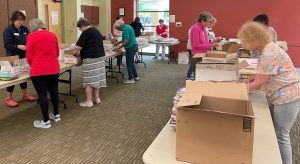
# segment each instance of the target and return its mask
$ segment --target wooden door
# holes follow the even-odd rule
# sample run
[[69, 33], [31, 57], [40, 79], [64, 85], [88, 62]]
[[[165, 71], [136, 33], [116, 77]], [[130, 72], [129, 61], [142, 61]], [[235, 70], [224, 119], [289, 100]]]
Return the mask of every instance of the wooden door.
[[9, 22], [9, 18], [7, 8], [7, 0], [0, 0], [0, 21], [1, 19], [0, 28], [0, 56], [5, 56], [5, 51], [3, 43], [3, 33], [6, 27], [8, 26]]
[[0, 56], [4, 56], [5, 55], [5, 51], [3, 43], [3, 32], [8, 25], [11, 24], [9, 20], [11, 16], [12, 13], [17, 10], [25, 11], [26, 15], [26, 21], [25, 19], [24, 25], [27, 26], [29, 21], [32, 19], [37, 17], [37, 7], [36, 0], [0, 0], [0, 22], [1, 20], [0, 27]]
[[8, 0], [7, 3], [8, 1], [9, 18], [13, 12], [17, 10], [24, 11], [26, 16], [26, 21], [25, 19], [24, 25], [28, 27], [28, 23], [31, 19], [36, 18], [38, 17], [37, 10], [37, 5], [36, 0]]
[[45, 5], [45, 21], [49, 31], [50, 31], [56, 34], [57, 38], [59, 43], [61, 43], [62, 34], [61, 29], [62, 31], [61, 18], [61, 4], [59, 3], [50, 3]]

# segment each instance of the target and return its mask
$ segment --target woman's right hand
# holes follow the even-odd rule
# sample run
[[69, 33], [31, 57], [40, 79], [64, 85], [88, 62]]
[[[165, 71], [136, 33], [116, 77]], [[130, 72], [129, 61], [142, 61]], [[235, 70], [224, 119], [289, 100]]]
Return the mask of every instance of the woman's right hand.
[[17, 48], [22, 50], [25, 51], [26, 51], [26, 46], [24, 45], [18, 45]]

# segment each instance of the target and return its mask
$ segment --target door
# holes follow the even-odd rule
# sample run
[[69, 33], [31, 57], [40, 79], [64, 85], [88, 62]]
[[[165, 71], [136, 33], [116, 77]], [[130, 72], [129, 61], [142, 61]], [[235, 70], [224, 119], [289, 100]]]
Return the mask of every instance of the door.
[[7, 8], [7, 1], [5, 0], [0, 0], [0, 21], [1, 19], [0, 28], [0, 56], [5, 56], [5, 51], [3, 43], [3, 33], [6, 27], [8, 26], [9, 22], [9, 18]]
[[26, 21], [25, 19], [24, 25], [27, 26], [30, 19], [31, 20], [33, 18], [37, 18], [37, 7], [36, 0], [0, 0], [0, 22], [1, 20], [0, 27], [0, 56], [5, 56], [5, 51], [3, 43], [3, 32], [6, 27], [10, 24], [11, 24], [9, 20], [11, 16], [11, 15], [14, 11], [19, 10], [25, 12], [26, 16]]
[[45, 4], [45, 21], [49, 31], [50, 31], [56, 34], [57, 38], [59, 43], [61, 43], [62, 34], [61, 29], [62, 31], [61, 18], [61, 4], [59, 3], [47, 3], [49, 4]]

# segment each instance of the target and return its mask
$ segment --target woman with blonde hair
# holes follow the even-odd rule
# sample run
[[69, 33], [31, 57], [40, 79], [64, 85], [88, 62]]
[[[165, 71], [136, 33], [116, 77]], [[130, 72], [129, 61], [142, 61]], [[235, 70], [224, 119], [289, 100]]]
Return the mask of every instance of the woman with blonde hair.
[[248, 80], [249, 84], [250, 90], [263, 89], [267, 97], [270, 107], [273, 122], [279, 146], [283, 164], [292, 164], [292, 151], [289, 134], [300, 108], [300, 80], [295, 68], [290, 58], [287, 53], [272, 41], [272, 36], [263, 25], [255, 22], [249, 22], [244, 24], [238, 32], [238, 36], [244, 48], [248, 50], [255, 50], [260, 52], [259, 60], [257, 70], [257, 74], [254, 79]]

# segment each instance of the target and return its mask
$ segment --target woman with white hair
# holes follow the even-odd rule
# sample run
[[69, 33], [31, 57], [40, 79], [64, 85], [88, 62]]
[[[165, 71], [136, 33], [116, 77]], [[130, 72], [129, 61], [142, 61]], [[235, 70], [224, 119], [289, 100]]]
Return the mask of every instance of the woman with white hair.
[[[27, 48], [26, 57], [27, 61], [30, 66], [30, 75], [35, 89], [38, 95], [40, 105], [43, 117], [43, 120], [38, 120], [34, 121], [34, 126], [38, 128], [50, 128], [51, 124], [49, 118], [57, 122], [61, 120], [58, 107], [58, 75], [60, 71], [59, 61], [58, 63], [59, 50], [58, 41], [54, 33], [47, 31], [44, 23], [39, 19], [34, 19], [29, 22], [29, 26], [31, 31], [27, 38]], [[49, 92], [51, 100], [53, 107], [53, 113], [48, 114], [48, 104], [47, 91]]]
[[101, 33], [95, 28], [90, 25], [88, 20], [84, 18], [80, 18], [77, 23], [77, 26], [82, 32], [74, 48], [74, 52], [77, 53], [80, 51], [81, 58], [83, 59], [82, 72], [82, 77], [83, 87], [85, 88], [86, 96], [86, 100], [79, 105], [82, 107], [93, 107], [93, 99], [96, 104], [100, 104], [101, 102], [99, 94], [101, 87], [106, 87], [106, 81], [105, 58], [105, 54], [103, 45], [103, 41]]
[[289, 134], [300, 108], [300, 80], [295, 68], [288, 54], [272, 41], [273, 38], [270, 32], [261, 24], [254, 22], [248, 22], [242, 26], [238, 33], [238, 37], [241, 41], [242, 45], [248, 50], [257, 50], [260, 55], [257, 70], [257, 74], [254, 79], [250, 79], [249, 84], [250, 91], [262, 88], [266, 95], [270, 105], [270, 109], [282, 159], [283, 164], [292, 164], [292, 151]]
[[137, 40], [136, 42], [135, 34], [133, 28], [129, 25], [124, 23], [124, 21], [120, 20], [119, 20], [114, 24], [114, 28], [118, 29], [118, 30], [122, 31], [122, 43], [118, 48], [118, 49], [125, 48], [126, 63], [128, 74], [128, 80], [124, 81], [125, 84], [132, 84], [139, 80], [139, 79], [134, 63], [134, 56], [138, 49]]

